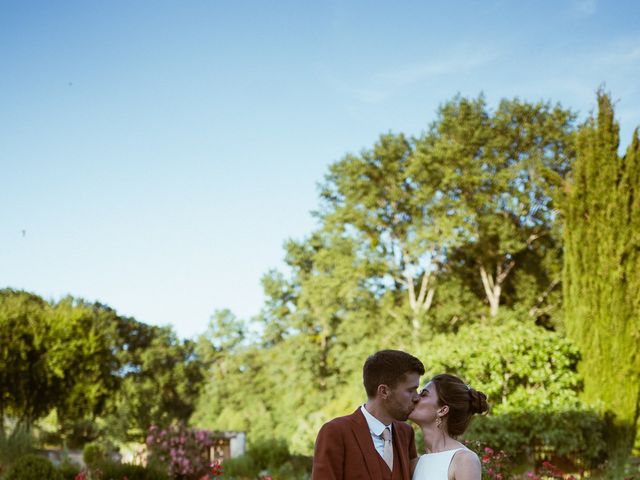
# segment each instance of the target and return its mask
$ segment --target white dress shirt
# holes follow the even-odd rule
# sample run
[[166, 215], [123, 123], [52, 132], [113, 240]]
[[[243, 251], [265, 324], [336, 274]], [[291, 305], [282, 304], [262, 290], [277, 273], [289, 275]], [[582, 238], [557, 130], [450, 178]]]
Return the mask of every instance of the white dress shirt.
[[384, 440], [381, 435], [385, 428], [389, 428], [392, 433], [392, 424], [385, 425], [379, 420], [366, 410], [365, 405], [361, 406], [361, 410], [367, 422], [372, 438], [375, 449], [379, 453], [382, 458], [384, 458]]

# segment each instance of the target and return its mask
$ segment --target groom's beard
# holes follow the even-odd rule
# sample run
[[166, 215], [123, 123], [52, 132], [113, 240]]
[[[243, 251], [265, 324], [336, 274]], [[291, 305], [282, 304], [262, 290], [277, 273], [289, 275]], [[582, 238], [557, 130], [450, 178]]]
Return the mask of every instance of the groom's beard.
[[411, 413], [415, 407], [415, 404], [408, 405], [404, 405], [392, 398], [388, 401], [387, 406], [387, 411], [395, 420], [400, 421], [406, 421]]

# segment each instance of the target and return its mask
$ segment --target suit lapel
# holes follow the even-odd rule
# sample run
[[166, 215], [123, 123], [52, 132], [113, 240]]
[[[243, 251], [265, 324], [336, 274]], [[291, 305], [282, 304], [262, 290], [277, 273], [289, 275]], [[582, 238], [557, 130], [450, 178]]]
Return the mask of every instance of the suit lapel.
[[365, 465], [368, 471], [370, 478], [375, 479], [382, 478], [382, 472], [380, 472], [380, 463], [377, 458], [379, 455], [375, 449], [367, 422], [359, 408], [351, 415], [352, 425], [352, 429], [357, 442], [365, 461]]
[[410, 469], [408, 465], [408, 454], [407, 454], [409, 446], [405, 442], [403, 437], [400, 433], [400, 426], [401, 422], [393, 421], [393, 441], [397, 448], [398, 455], [401, 468], [402, 475], [406, 478], [406, 472], [410, 472]]

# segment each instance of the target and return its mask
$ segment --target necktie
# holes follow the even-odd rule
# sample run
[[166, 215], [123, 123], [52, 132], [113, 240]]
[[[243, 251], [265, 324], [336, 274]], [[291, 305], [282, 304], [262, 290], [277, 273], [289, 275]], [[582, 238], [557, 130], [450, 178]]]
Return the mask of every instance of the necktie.
[[392, 435], [389, 427], [386, 427], [381, 435], [384, 440], [384, 446], [383, 459], [387, 464], [390, 470], [393, 471], [393, 456]]

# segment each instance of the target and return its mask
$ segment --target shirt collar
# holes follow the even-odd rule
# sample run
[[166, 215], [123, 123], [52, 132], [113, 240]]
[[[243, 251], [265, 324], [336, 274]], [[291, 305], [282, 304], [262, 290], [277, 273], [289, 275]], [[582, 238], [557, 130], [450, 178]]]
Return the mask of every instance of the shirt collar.
[[367, 410], [363, 404], [361, 410], [366, 420], [370, 430], [374, 435], [380, 436], [384, 430], [387, 426], [392, 432], [392, 424], [385, 425], [379, 420], [370, 413]]

